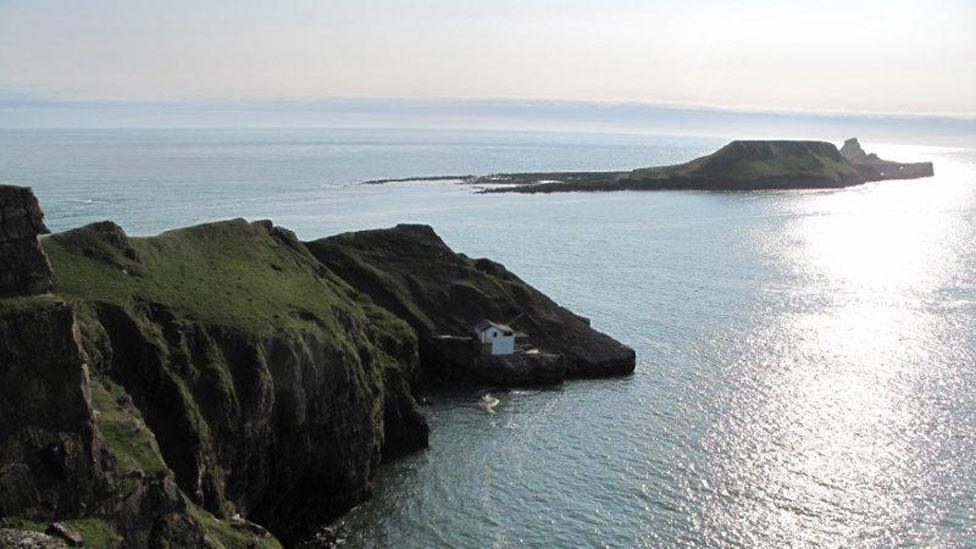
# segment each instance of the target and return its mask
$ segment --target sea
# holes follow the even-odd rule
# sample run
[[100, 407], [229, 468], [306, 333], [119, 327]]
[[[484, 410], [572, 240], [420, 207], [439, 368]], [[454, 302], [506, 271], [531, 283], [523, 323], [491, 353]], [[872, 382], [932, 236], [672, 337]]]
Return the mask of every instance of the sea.
[[864, 142], [866, 149], [897, 161], [933, 160], [936, 177], [824, 191], [585, 193], [538, 195], [486, 194], [447, 181], [361, 185], [374, 178], [548, 170], [611, 170], [682, 162], [714, 150], [727, 139], [626, 134], [386, 129], [0, 130], [0, 182], [33, 186], [54, 232], [110, 218], [132, 235], [150, 235], [181, 226], [228, 218], [269, 219], [306, 239], [406, 222], [430, 224], [454, 250], [496, 261], [637, 351], [637, 370], [629, 377], [566, 382], [555, 389], [487, 390], [498, 404], [484, 407], [480, 392], [433, 394], [426, 409], [432, 429], [429, 449], [383, 466], [374, 479], [372, 497], [340, 520], [346, 547], [976, 547], [976, 150]]

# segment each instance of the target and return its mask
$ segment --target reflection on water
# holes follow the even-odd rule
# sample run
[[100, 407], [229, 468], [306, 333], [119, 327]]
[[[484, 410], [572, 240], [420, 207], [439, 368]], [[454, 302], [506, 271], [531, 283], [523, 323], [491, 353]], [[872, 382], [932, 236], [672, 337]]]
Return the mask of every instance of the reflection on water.
[[[976, 252], [976, 179], [970, 157], [960, 160], [946, 152], [935, 181], [878, 184], [836, 192], [630, 196], [630, 226], [615, 219], [588, 231], [608, 230], [617, 249], [596, 251], [597, 258], [574, 257], [581, 279], [559, 289], [574, 302], [610, 301], [597, 324], [637, 345], [641, 363], [633, 379], [569, 384], [560, 390], [502, 400], [492, 418], [469, 413], [471, 398], [457, 397], [435, 405], [433, 449], [383, 472], [376, 497], [347, 520], [353, 546], [408, 545], [709, 546], [887, 546], [906, 544], [968, 547], [976, 543], [976, 442], [972, 425], [976, 425]], [[526, 278], [550, 290], [554, 276], [540, 268]], [[625, 278], [596, 296], [604, 271]], [[583, 249], [599, 250], [592, 238], [573, 233], [573, 241]], [[659, 261], [628, 269], [633, 257], [654, 257]]]
[[[965, 333], [940, 292], [959, 281], [971, 291], [973, 270], [959, 270], [972, 265], [972, 186], [896, 185], [809, 196], [798, 206], [804, 212], [771, 237], [767, 250], [780, 250], [779, 267], [796, 277], [794, 287], [781, 296], [787, 301], [762, 308], [758, 325], [737, 344], [741, 356], [725, 365], [742, 377], [726, 409], [707, 435], [705, 447], [712, 457], [706, 472], [721, 495], [700, 509], [703, 530], [710, 541], [750, 544], [763, 543], [787, 544], [801, 540], [825, 544], [949, 543], [960, 539], [939, 525], [951, 497], [944, 480], [972, 481], [973, 440], [959, 444], [955, 437], [971, 438], [973, 332]], [[954, 502], [963, 514], [972, 513], [973, 499]], [[969, 453], [968, 458], [950, 455], [955, 447]], [[961, 323], [973, 326], [971, 310]]]

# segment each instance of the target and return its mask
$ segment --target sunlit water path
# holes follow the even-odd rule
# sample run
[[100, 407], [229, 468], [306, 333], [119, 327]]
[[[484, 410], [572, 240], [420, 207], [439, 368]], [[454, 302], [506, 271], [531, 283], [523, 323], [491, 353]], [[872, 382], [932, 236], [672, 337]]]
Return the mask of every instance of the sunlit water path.
[[386, 467], [376, 479], [374, 496], [344, 520], [351, 547], [664, 546], [976, 546], [976, 175], [976, 153], [971, 150], [866, 145], [887, 158], [935, 161], [936, 178], [819, 192], [711, 193], [687, 192], [484, 196], [444, 183], [360, 187], [355, 180], [389, 176], [543, 169], [615, 169], [679, 161], [710, 151], [722, 141], [629, 136], [386, 131], [338, 131], [0, 133], [0, 180], [34, 185], [55, 230], [112, 217], [136, 235], [223, 217], [271, 218], [307, 238], [406, 221], [431, 223], [457, 251], [491, 257], [637, 350], [639, 365], [631, 378], [567, 383], [556, 390], [499, 392], [493, 414], [478, 406], [476, 394], [435, 395], [430, 408], [432, 448]]

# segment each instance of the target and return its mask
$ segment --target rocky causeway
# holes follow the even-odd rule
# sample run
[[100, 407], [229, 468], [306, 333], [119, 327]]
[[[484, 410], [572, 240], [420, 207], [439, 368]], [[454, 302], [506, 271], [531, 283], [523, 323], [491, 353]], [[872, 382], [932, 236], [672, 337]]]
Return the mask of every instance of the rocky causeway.
[[370, 184], [410, 181], [435, 181], [454, 180], [461, 184], [477, 186], [482, 193], [525, 193], [636, 191], [675, 190], [738, 191], [842, 188], [877, 181], [925, 178], [935, 174], [932, 162], [902, 163], [880, 159], [876, 154], [865, 152], [856, 138], [851, 138], [839, 149], [831, 143], [818, 141], [754, 140], [733, 141], [714, 153], [677, 165], [643, 168], [625, 171], [507, 173], [480, 175], [437, 176], [375, 180], [364, 182]]

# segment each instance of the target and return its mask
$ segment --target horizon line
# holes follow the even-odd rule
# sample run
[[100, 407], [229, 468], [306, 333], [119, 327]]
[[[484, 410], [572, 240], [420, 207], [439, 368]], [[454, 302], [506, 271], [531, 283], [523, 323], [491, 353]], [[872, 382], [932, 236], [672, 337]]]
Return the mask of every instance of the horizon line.
[[44, 98], [25, 96], [16, 93], [5, 97], [0, 90], [0, 106], [63, 107], [88, 107], [109, 106], [113, 107], [180, 106], [218, 107], [225, 106], [271, 106], [275, 105], [310, 106], [317, 104], [355, 103], [364, 104], [394, 103], [411, 104], [418, 106], [455, 105], [484, 105], [537, 106], [550, 105], [630, 108], [648, 108], [684, 112], [707, 112], [736, 114], [884, 118], [949, 119], [976, 122], [976, 111], [961, 113], [935, 112], [844, 110], [792, 108], [780, 108], [753, 106], [729, 106], [705, 103], [626, 100], [603, 100], [515, 97], [493, 97], [465, 98], [441, 96], [417, 97], [391, 96], [339, 96], [260, 98], [182, 98], [145, 100], [137, 99], [116, 99]]

